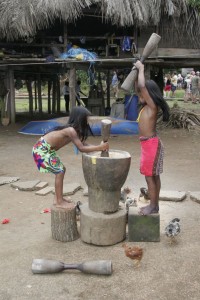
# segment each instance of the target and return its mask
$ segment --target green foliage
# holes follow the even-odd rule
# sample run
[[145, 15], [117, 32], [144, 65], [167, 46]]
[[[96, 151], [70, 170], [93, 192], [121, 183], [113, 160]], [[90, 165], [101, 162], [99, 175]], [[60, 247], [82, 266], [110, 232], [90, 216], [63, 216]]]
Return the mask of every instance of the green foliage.
[[179, 107], [177, 99], [173, 104], [173, 108], [178, 108]]
[[77, 78], [81, 80], [81, 82], [83, 85], [87, 84], [88, 77], [86, 72], [81, 70], [77, 70], [76, 74], [77, 72]]
[[200, 0], [188, 0], [188, 2], [191, 6], [200, 10]]
[[176, 68], [172, 69], [163, 69], [163, 73], [166, 74], [171, 74], [172, 76], [172, 73], [176, 71], [177, 75], [178, 74], [180, 73], [181, 75], [181, 69], [179, 68]]
[[89, 91], [88, 80], [88, 76], [86, 71], [78, 70], [76, 71], [77, 79], [80, 79], [81, 81], [81, 90], [85, 93], [87, 94]]

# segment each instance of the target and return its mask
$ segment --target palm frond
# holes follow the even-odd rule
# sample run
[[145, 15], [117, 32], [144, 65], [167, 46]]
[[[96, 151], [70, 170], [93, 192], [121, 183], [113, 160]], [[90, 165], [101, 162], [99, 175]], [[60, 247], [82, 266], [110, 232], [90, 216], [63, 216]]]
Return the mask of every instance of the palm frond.
[[[176, 30], [178, 35], [181, 30], [180, 24], [189, 36], [190, 35], [193, 41], [199, 41], [199, 31], [200, 19], [198, 7], [191, 7], [188, 0], [153, 0], [149, 1], [145, 0], [0, 0], [0, 37], [9, 40], [14, 40], [29, 36], [34, 36], [38, 30], [48, 27], [51, 24], [57, 19], [59, 19], [67, 23], [76, 21], [83, 14], [84, 8], [96, 5], [99, 13], [105, 20], [109, 20], [113, 25], [122, 26], [130, 26], [137, 25], [138, 27], [152, 25], [158, 25], [162, 24], [164, 17], [171, 18], [172, 24]], [[181, 18], [185, 20], [185, 23], [180, 22]]]

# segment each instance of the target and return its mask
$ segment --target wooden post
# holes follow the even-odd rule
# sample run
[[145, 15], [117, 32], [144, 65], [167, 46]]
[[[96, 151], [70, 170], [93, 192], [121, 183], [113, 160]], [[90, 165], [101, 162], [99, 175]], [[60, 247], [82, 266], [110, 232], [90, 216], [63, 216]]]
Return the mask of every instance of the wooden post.
[[76, 106], [76, 98], [75, 94], [76, 82], [76, 70], [74, 64], [72, 64], [70, 65], [69, 78], [69, 84], [70, 98], [71, 108], [74, 108], [72, 107]]
[[41, 84], [41, 77], [39, 73], [38, 76], [38, 100], [39, 110], [39, 114], [42, 115], [42, 99]]
[[52, 81], [50, 80], [48, 80], [48, 113], [51, 114], [51, 93]]
[[55, 115], [56, 109], [56, 79], [54, 76], [53, 80], [52, 95], [52, 113], [54, 113]]
[[134, 40], [136, 47], [136, 53], [138, 53], [138, 28], [136, 24], [134, 27], [134, 33], [133, 37], [134, 35]]
[[37, 81], [36, 78], [34, 82], [35, 96], [35, 112], [37, 109], [37, 97], [38, 99], [37, 94]]
[[107, 87], [107, 107], [110, 108], [110, 70], [108, 70], [107, 73], [106, 83]]
[[33, 114], [33, 98], [32, 87], [32, 83], [31, 79], [28, 79], [26, 82], [28, 92], [29, 96], [29, 113], [31, 117]]
[[68, 41], [67, 34], [67, 23], [64, 23], [64, 47], [63, 51], [66, 52], [67, 50], [67, 45]]
[[151, 70], [151, 68], [150, 64], [145, 64], [145, 76], [146, 80], [149, 80], [151, 76], [150, 74]]
[[60, 101], [60, 81], [58, 75], [56, 78], [56, 82], [57, 94], [56, 92], [57, 100], [57, 113], [60, 113], [60, 106], [61, 108]]
[[10, 119], [11, 123], [15, 123], [15, 116], [16, 118], [15, 113], [16, 115], [15, 106], [15, 95], [14, 78], [14, 73], [13, 69], [9, 69], [8, 74], [9, 90], [10, 90], [9, 95], [9, 103], [8, 108], [10, 112], [9, 115], [10, 115]]
[[79, 236], [77, 228], [76, 215], [76, 208], [74, 204], [69, 202], [68, 207], [64, 208], [56, 208], [54, 205], [51, 209], [51, 224], [52, 238], [59, 241], [64, 242], [68, 242], [76, 240]]

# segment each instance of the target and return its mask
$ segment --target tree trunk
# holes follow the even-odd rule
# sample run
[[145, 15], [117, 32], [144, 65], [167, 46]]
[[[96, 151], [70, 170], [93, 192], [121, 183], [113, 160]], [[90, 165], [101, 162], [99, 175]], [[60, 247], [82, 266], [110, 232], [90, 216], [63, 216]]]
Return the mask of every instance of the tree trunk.
[[56, 208], [54, 205], [51, 210], [51, 224], [52, 238], [59, 241], [64, 242], [68, 242], [76, 240], [79, 236], [77, 228], [76, 215], [76, 208], [74, 204], [70, 204], [69, 203], [68, 208]]

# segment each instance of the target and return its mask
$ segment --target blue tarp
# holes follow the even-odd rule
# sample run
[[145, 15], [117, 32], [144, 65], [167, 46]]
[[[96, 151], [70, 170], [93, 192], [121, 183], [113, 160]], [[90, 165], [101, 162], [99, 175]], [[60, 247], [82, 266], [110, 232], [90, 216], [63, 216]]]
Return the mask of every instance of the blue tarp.
[[[119, 119], [108, 117], [90, 117], [89, 123], [90, 123], [91, 128], [94, 135], [101, 135], [101, 120], [106, 119], [108, 119], [112, 121], [111, 132], [112, 135], [134, 135], [138, 134], [138, 123], [134, 121], [125, 120], [123, 119]], [[69, 117], [60, 117], [62, 118], [57, 118], [49, 120], [39, 121], [32, 121], [27, 124], [22, 128], [18, 132], [22, 134], [33, 135], [43, 135], [51, 129], [67, 124], [68, 118]]]

